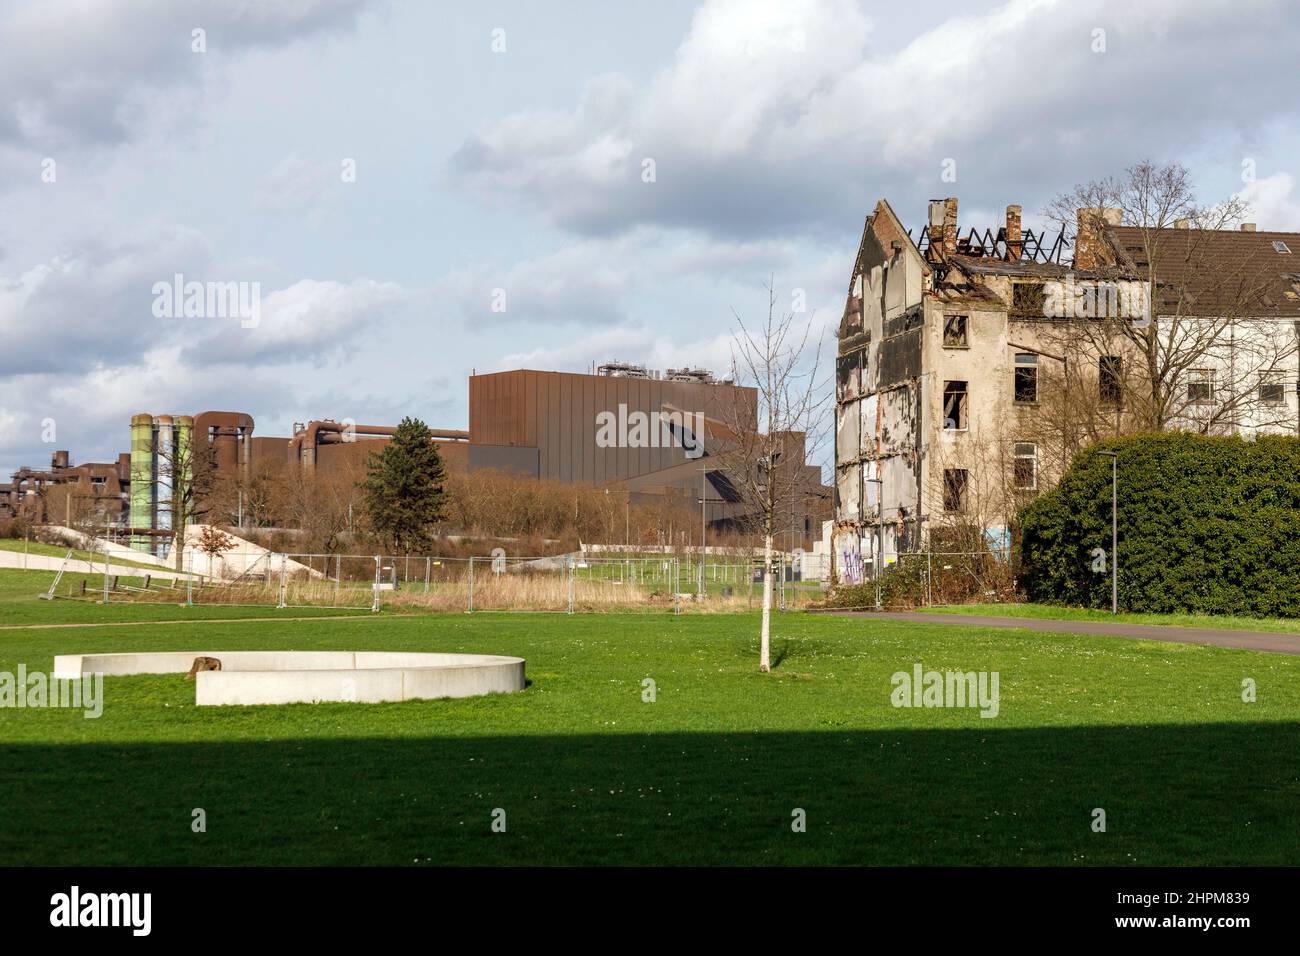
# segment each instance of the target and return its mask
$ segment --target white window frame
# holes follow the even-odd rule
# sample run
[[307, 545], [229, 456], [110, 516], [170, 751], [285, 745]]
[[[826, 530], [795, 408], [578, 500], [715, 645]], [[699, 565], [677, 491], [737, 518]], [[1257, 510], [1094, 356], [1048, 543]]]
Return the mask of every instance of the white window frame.
[[[1212, 368], [1188, 369], [1186, 398], [1190, 404], [1201, 405], [1213, 405], [1216, 401], [1217, 370]], [[1194, 386], [1208, 386], [1208, 396], [1204, 398], [1194, 398], [1192, 392]]]
[[[1025, 406], [1038, 404], [1040, 381], [1039, 370], [1041, 366], [1038, 353], [1029, 352], [1017, 352], [1014, 356], [1013, 379], [1013, 404]], [[1020, 400], [1016, 394], [1016, 373], [1021, 367], [1034, 369], [1034, 398], [1030, 400]]]
[[[1286, 373], [1283, 369], [1261, 372], [1258, 394], [1260, 404], [1272, 407], [1286, 405]], [[1268, 386], [1276, 386], [1280, 391], [1280, 397], [1275, 400], [1265, 399], [1263, 390]]]
[[[942, 417], [943, 425], [942, 432], [965, 432], [969, 430], [970, 420], [970, 385], [969, 380], [943, 380], [942, 407], [943, 416]], [[948, 385], [958, 383], [965, 385], [964, 390], [959, 393], [962, 397], [957, 409], [958, 418], [949, 418], [948, 413]], [[954, 423], [951, 428], [948, 424], [949, 420]]]
[[[1016, 490], [1031, 491], [1036, 491], [1038, 474], [1037, 463], [1038, 446], [1031, 442], [1015, 442], [1013, 448], [1013, 484]], [[1031, 463], [1031, 476], [1030, 483], [1025, 486], [1020, 483], [1015, 466], [1021, 461], [1026, 460]], [[1028, 449], [1027, 453], [1024, 449]]]

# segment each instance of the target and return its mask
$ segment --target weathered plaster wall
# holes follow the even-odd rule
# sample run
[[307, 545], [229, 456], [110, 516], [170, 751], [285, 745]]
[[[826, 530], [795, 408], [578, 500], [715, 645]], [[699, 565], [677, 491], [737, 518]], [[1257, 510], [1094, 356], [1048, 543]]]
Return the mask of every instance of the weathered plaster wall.
[[[917, 449], [918, 428], [925, 412], [919, 399], [925, 316], [922, 300], [926, 267], [891, 215], [879, 207], [864, 232], [841, 330], [837, 374], [837, 470], [836, 551], [852, 580], [855, 555], [865, 555], [867, 568], [876, 547], [877, 526], [883, 514], [883, 547], [887, 563], [915, 536], [920, 460]], [[900, 515], [914, 524], [898, 525]]]

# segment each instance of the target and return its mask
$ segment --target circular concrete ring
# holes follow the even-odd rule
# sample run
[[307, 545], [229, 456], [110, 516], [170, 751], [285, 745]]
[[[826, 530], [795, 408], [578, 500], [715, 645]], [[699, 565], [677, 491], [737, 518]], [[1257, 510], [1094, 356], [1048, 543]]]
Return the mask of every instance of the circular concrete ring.
[[72, 680], [91, 673], [119, 676], [143, 674], [187, 674], [197, 657], [215, 657], [223, 663], [221, 671], [201, 671], [196, 674], [196, 705], [230, 705], [342, 702], [378, 703], [420, 699], [453, 698], [519, 691], [525, 686], [525, 659], [515, 657], [443, 653], [320, 651], [222, 651], [201, 650], [189, 652], [159, 652], [65, 655], [55, 656], [54, 677]]

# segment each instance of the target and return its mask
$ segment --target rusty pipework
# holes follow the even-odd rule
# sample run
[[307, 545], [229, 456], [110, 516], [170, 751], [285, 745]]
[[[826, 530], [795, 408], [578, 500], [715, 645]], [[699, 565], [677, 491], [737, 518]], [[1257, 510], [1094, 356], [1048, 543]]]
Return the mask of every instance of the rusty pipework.
[[[387, 439], [396, 433], [396, 427], [358, 424], [347, 424], [332, 420], [317, 420], [296, 429], [287, 449], [290, 460], [298, 462], [307, 471], [313, 470], [317, 460], [317, 448], [323, 444], [335, 444], [359, 438]], [[466, 430], [430, 429], [434, 440], [468, 442], [469, 434]], [[343, 437], [345, 433], [353, 437], [347, 439]]]
[[216, 464], [219, 471], [227, 474], [249, 467], [251, 443], [254, 429], [254, 419], [250, 415], [235, 412], [205, 411], [194, 418], [194, 434], [196, 438], [201, 437], [213, 446]]

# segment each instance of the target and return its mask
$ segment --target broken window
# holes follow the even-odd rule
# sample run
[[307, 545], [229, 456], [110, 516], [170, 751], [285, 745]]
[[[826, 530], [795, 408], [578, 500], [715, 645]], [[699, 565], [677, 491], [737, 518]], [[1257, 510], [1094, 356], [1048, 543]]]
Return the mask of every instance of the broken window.
[[1037, 464], [1037, 445], [1032, 443], [1014, 443], [1013, 477], [1015, 488], [1019, 490], [1036, 490]]
[[865, 347], [841, 356], [837, 357], [837, 400], [846, 401], [859, 397], [863, 392], [864, 388], [867, 359]]
[[1122, 359], [1118, 356], [1102, 356], [1099, 361], [1099, 395], [1102, 405], [1117, 406], [1121, 405], [1122, 389]]
[[1215, 369], [1190, 369], [1189, 374], [1187, 392], [1187, 401], [1196, 404], [1209, 404], [1214, 402]]
[[1046, 296], [1044, 283], [1038, 282], [1026, 282], [1013, 284], [1012, 293], [1012, 315], [1019, 317], [1042, 318], [1045, 314]]
[[944, 315], [944, 338], [943, 343], [944, 347], [968, 347], [967, 331], [968, 315]]
[[1014, 380], [1014, 402], [1019, 403], [1036, 403], [1038, 399], [1038, 355], [1033, 353], [1017, 353], [1015, 357]]
[[945, 469], [943, 473], [943, 503], [944, 511], [951, 514], [965, 514], [968, 479], [968, 473], [966, 469]]
[[1262, 404], [1275, 405], [1283, 404], [1285, 400], [1285, 372], [1270, 371], [1262, 374], [1259, 389], [1259, 400]]
[[967, 428], [967, 381], [944, 381], [944, 420], [943, 429], [948, 430], [963, 430]]

